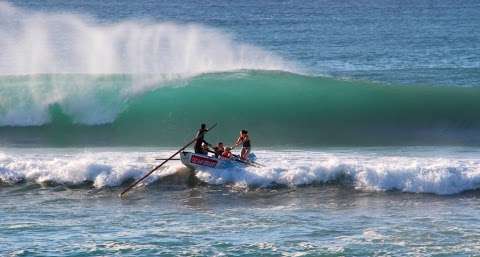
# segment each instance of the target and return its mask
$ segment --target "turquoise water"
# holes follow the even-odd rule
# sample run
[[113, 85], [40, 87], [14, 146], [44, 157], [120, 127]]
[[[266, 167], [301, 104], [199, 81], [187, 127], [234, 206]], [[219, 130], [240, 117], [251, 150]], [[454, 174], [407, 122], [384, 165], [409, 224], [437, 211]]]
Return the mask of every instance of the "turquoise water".
[[[342, 146], [355, 145], [371, 146], [386, 145], [469, 145], [478, 146], [480, 142], [480, 88], [412, 86], [388, 86], [372, 82], [344, 81], [329, 78], [305, 76], [288, 73], [245, 71], [195, 76], [186, 82], [177, 80], [141, 94], [130, 94], [132, 76], [87, 76], [55, 75], [55, 83], [52, 87], [52, 76], [41, 75], [34, 78], [35, 88], [41, 92], [39, 96], [24, 90], [32, 81], [24, 76], [10, 77], [4, 84], [14, 84], [0, 89], [1, 94], [10, 95], [3, 107], [4, 112], [28, 107], [31, 111], [22, 115], [20, 119], [5, 119], [0, 130], [1, 142], [8, 145], [79, 146], [90, 145], [173, 146], [180, 145], [191, 137], [194, 128], [203, 122], [220, 124], [211, 136], [215, 141], [235, 137], [239, 127], [248, 127], [258, 146]], [[67, 93], [63, 99], [52, 105], [44, 106], [39, 101], [58, 91]], [[86, 88], [71, 90], [71, 82], [76, 80], [94, 81], [92, 85]], [[32, 120], [44, 118], [38, 126], [27, 126], [19, 122]], [[203, 97], [197, 97], [204, 92], [209, 92]]]
[[[0, 1], [0, 231], [0, 256], [412, 256], [478, 256], [480, 165], [480, 29], [480, 4], [476, 1], [316, 1], [308, 2], [247, 1], [233, 2], [161, 1]], [[264, 166], [217, 170], [206, 169], [193, 172], [177, 162], [170, 162], [121, 200], [118, 193], [159, 163], [154, 159], [166, 157], [190, 140], [200, 122], [219, 125], [206, 136], [208, 141], [232, 144], [240, 129], [249, 129], [254, 152]]]

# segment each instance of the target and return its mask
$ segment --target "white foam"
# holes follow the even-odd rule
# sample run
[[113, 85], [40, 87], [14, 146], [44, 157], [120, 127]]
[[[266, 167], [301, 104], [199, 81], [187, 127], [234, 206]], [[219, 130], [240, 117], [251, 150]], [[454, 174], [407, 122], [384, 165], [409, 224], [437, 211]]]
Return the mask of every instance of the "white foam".
[[[378, 156], [374, 157], [362, 154], [351, 154], [311, 152], [287, 152], [285, 153], [270, 153], [260, 154], [259, 162], [269, 165], [265, 168], [255, 168], [239, 169], [231, 171], [213, 170], [200, 171], [197, 176], [204, 181], [214, 184], [232, 183], [242, 186], [268, 186], [275, 184], [294, 186], [331, 182], [350, 184], [360, 190], [376, 191], [397, 190], [405, 192], [424, 193], [433, 193], [443, 195], [454, 194], [469, 190], [480, 189], [480, 157], [465, 158], [461, 156], [446, 157]], [[268, 158], [261, 158], [267, 154]]]
[[[82, 184], [86, 182], [93, 182], [93, 186], [98, 188], [119, 186], [124, 182], [130, 179], [137, 179], [145, 174], [155, 166], [154, 159], [155, 153], [142, 152], [142, 153], [103, 152], [99, 153], [77, 152], [68, 154], [60, 153], [47, 153], [45, 154], [34, 151], [34, 153], [14, 153], [4, 154], [0, 156], [0, 180], [7, 183], [14, 184], [24, 180], [41, 184], [47, 182], [52, 182], [62, 184], [73, 185]], [[175, 173], [180, 166], [178, 165], [170, 165], [155, 173], [145, 181], [146, 185], [162, 177]], [[143, 158], [151, 154], [151, 158]]]
[[[258, 161], [268, 166], [264, 168], [240, 168], [225, 170], [217, 170], [207, 169], [198, 171], [197, 175], [199, 179], [211, 184], [232, 184], [238, 187], [267, 187], [278, 184], [292, 187], [322, 183], [337, 183], [343, 186], [351, 186], [364, 191], [379, 191], [394, 190], [417, 193], [433, 193], [443, 195], [455, 194], [480, 188], [480, 155], [476, 154], [465, 156], [458, 154], [439, 157], [431, 154], [424, 156], [393, 154], [374, 155], [370, 152], [350, 152], [288, 151], [284, 152], [270, 151], [257, 151]], [[169, 155], [172, 151], [114, 151], [72, 152], [68, 153], [33, 150], [17, 152], [7, 151], [0, 154], [0, 179], [5, 182], [14, 184], [24, 180], [40, 183], [47, 181], [69, 184], [80, 184], [91, 180], [96, 188], [117, 186], [132, 178], [138, 178], [147, 172], [155, 165], [154, 158]], [[150, 183], [178, 171], [182, 165], [178, 162], [171, 162], [165, 169], [153, 175], [146, 183]]]

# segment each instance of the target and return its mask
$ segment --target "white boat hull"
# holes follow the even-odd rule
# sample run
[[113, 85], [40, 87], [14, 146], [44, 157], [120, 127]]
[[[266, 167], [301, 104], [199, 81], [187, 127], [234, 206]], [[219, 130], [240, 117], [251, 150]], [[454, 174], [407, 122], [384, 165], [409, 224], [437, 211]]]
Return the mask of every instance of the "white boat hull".
[[195, 170], [209, 168], [219, 169], [223, 169], [236, 166], [246, 166], [243, 163], [227, 159], [217, 158], [210, 156], [183, 151], [180, 155], [180, 159], [182, 163], [186, 166]]

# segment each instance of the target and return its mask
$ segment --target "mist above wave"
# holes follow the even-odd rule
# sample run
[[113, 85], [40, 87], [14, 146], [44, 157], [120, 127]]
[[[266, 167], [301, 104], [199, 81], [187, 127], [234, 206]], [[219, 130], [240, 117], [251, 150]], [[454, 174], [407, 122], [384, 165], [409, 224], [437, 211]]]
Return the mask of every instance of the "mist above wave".
[[0, 46], [2, 50], [0, 54], [0, 75], [77, 73], [92, 74], [153, 74], [162, 76], [189, 75], [208, 72], [244, 69], [255, 69], [282, 70], [287, 69], [288, 64], [280, 58], [254, 46], [237, 42], [229, 35], [221, 31], [197, 24], [180, 24], [172, 22], [159, 23], [137, 20], [132, 20], [110, 24], [101, 24], [90, 18], [74, 14], [64, 13], [60, 14], [36, 12], [17, 8], [7, 3], [0, 3]]
[[[181, 24], [173, 22], [157, 22], [141, 20], [131, 20], [108, 24], [100, 23], [89, 17], [76, 14], [39, 12], [18, 8], [3, 1], [0, 6], [0, 76], [1, 89], [0, 94], [0, 126], [20, 126], [43, 125], [50, 121], [48, 109], [55, 104], [59, 105], [66, 114], [76, 117], [73, 122], [85, 124], [102, 124], [112, 122], [123, 109], [122, 102], [151, 89], [162, 86], [162, 82], [178, 79], [185, 79], [199, 74], [246, 69], [277, 70], [292, 70], [293, 66], [278, 56], [254, 46], [236, 41], [231, 35], [216, 29], [197, 24]], [[61, 74], [82, 74], [99, 76], [117, 74], [128, 74], [132, 76], [118, 84], [98, 77], [76, 76], [65, 78]], [[105, 105], [98, 92], [102, 90], [114, 92], [115, 98], [110, 97], [111, 105]], [[23, 76], [20, 80], [11, 80], [12, 76]], [[40, 75], [49, 74], [47, 81]]]

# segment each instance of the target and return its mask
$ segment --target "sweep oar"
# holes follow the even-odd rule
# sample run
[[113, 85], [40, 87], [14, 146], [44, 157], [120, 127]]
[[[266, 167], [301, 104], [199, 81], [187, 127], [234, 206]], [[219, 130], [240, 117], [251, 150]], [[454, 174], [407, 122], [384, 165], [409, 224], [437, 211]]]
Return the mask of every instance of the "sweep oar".
[[234, 154], [231, 155], [237, 158], [235, 161], [236, 161], [246, 164], [257, 167], [265, 167], [265, 165], [249, 160], [245, 160], [241, 158], [241, 156]]
[[[192, 144], [199, 138], [197, 137], [194, 138], [194, 139], [187, 144], [181, 148], [176, 152], [168, 158], [163, 161], [162, 163], [155, 167], [149, 172], [141, 178], [136, 181], [133, 183], [122, 192], [121, 192], [119, 196], [121, 197], [133, 188], [142, 181], [149, 176], [155, 171], [161, 167], [170, 160], [172, 159], [178, 154]], [[208, 129], [207, 132], [213, 129], [217, 124], [216, 123]]]

